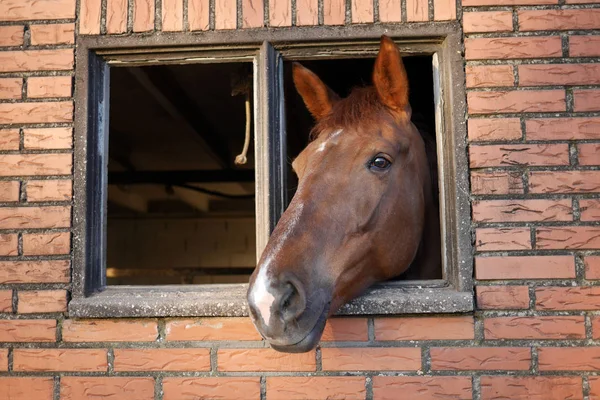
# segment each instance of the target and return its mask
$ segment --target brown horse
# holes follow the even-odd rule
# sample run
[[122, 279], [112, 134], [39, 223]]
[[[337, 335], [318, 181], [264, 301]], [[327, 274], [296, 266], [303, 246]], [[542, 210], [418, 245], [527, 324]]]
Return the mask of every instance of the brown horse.
[[293, 77], [296, 88], [316, 122], [312, 135], [314, 139], [293, 162], [292, 166], [299, 180], [296, 193], [275, 229], [250, 280], [248, 299], [250, 315], [257, 329], [275, 350], [286, 352], [305, 352], [314, 348], [321, 337], [327, 318], [374, 283], [397, 277], [405, 272], [410, 278], [425, 279], [435, 278], [440, 274], [439, 221], [424, 139], [411, 120], [407, 77], [398, 48], [390, 38], [383, 36], [373, 72], [373, 87], [355, 89], [347, 98], [341, 99], [312, 72], [298, 64], [293, 65]]

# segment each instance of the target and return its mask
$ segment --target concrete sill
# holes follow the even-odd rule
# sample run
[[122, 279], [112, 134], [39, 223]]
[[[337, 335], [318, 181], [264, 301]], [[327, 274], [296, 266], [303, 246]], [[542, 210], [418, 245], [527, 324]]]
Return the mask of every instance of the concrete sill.
[[[156, 317], [184, 317], [201, 316], [214, 317], [219, 316], [238, 317], [247, 316], [246, 299], [247, 284], [228, 284], [226, 285], [194, 285], [184, 286], [176, 285], [154, 286], [108, 286], [102, 291], [86, 297], [72, 299], [69, 304], [69, 317], [82, 318]], [[445, 285], [445, 281], [432, 281], [428, 282], [404, 282], [380, 284], [373, 287], [363, 295], [347, 304], [338, 311], [337, 315], [392, 315], [432, 313], [461, 313], [473, 311], [474, 307], [473, 293], [467, 292], [459, 292]]]

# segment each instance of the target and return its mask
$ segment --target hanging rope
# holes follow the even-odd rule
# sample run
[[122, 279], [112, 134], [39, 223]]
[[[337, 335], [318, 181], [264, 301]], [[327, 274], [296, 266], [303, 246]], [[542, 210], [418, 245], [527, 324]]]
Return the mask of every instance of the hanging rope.
[[242, 152], [236, 156], [235, 161], [235, 165], [242, 165], [247, 163], [247, 153], [249, 146], [250, 139], [251, 117], [250, 102], [249, 95], [250, 94], [246, 93], [245, 107], [246, 113], [246, 117], [245, 138]]

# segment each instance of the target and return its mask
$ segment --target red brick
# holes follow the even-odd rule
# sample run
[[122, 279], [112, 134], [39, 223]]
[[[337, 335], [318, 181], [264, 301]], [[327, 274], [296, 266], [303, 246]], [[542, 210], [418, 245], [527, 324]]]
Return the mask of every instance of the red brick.
[[491, 65], [487, 66], [466, 66], [466, 83], [468, 88], [483, 87], [495, 87], [514, 86], [513, 66], [509, 65]]
[[421, 369], [421, 349], [415, 347], [411, 348], [321, 348], [322, 360], [322, 370], [327, 371], [408, 371], [410, 370], [415, 371]]
[[69, 70], [73, 69], [73, 49], [59, 49], [57, 50], [26, 50], [4, 51], [0, 53], [0, 72], [42, 71], [63, 70]]
[[351, 3], [351, 13], [352, 23], [373, 23], [374, 19], [373, 10], [373, 2], [366, 0], [353, 0]]
[[0, 256], [14, 256], [18, 255], [18, 248], [17, 250], [18, 243], [18, 239], [16, 234], [0, 234]]
[[114, 342], [152, 342], [156, 340], [158, 333], [156, 320], [119, 320], [115, 321], [111, 320], [64, 320], [62, 328], [62, 333], [63, 341], [68, 342], [101, 342], [105, 341]]
[[68, 149], [72, 148], [72, 128], [64, 127], [60, 127], [58, 128], [48, 128], [26, 129], [23, 130], [24, 140], [24, 147], [27, 149]]
[[14, 349], [13, 354], [13, 370], [22, 372], [37, 371], [81, 372], [100, 371], [107, 371], [108, 366], [107, 357], [107, 350], [103, 349]]
[[379, 18], [380, 22], [384, 23], [395, 22], [401, 22], [401, 0], [379, 0]]
[[19, 129], [0, 129], [0, 150], [19, 150], [20, 142], [20, 134]]
[[582, 377], [530, 376], [528, 377], [504, 376], [481, 376], [481, 400], [517, 399], [540, 400], [548, 400], [549, 398], [562, 399], [583, 400], [582, 387]]
[[600, 171], [538, 171], [534, 172], [530, 172], [529, 181], [530, 193], [587, 193], [600, 191]]
[[600, 249], [600, 228], [596, 227], [562, 227], [560, 228], [537, 228], [536, 233], [537, 238], [536, 247], [539, 249]]
[[463, 0], [462, 3], [463, 7], [466, 6], [500, 6], [523, 5], [531, 5], [554, 4], [558, 4], [558, 0]]
[[488, 347], [469, 348], [451, 347], [446, 348], [430, 348], [431, 362], [431, 369], [436, 370], [529, 370], [531, 362], [531, 353], [530, 348]]
[[569, 55], [572, 57], [589, 57], [600, 56], [600, 36], [585, 36], [569, 36]]
[[0, 312], [7, 312], [9, 313], [13, 311], [12, 302], [12, 297], [13, 293], [12, 290], [0, 290]]
[[187, 377], [183, 378], [175, 377], [164, 377], [163, 382], [164, 400], [197, 400], [202, 398], [218, 400], [244, 399], [255, 400], [260, 400], [260, 377]]
[[575, 269], [574, 258], [571, 256], [516, 256], [510, 257], [498, 256], [496, 257], [475, 257], [476, 273], [476, 278], [481, 280], [508, 279], [550, 279], [575, 278]]
[[269, 400], [302, 400], [309, 399], [313, 400], [324, 399], [364, 399], [366, 395], [365, 382], [365, 377], [357, 377], [342, 376], [338, 377], [328, 376], [320, 376], [318, 377], [267, 377], [267, 395]]
[[600, 90], [578, 89], [573, 90], [574, 104], [574, 112], [600, 111]]
[[428, 1], [422, 0], [406, 0], [406, 11], [407, 21], [412, 22], [422, 22], [428, 20]]
[[262, 338], [252, 323], [249, 318], [205, 318], [199, 319], [171, 320], [166, 322], [166, 341], [216, 341], [231, 340], [242, 341], [246, 340], [255, 341], [260, 341]]
[[529, 309], [529, 294], [527, 286], [477, 286], [476, 291], [477, 305], [479, 309]]
[[549, 119], [534, 119], [526, 121], [526, 125], [527, 139], [532, 140], [577, 140], [600, 139], [600, 118], [551, 118]]
[[600, 256], [586, 256], [584, 259], [585, 271], [585, 275], [586, 279], [595, 280], [600, 279]]
[[486, 318], [484, 321], [484, 336], [486, 340], [503, 339], [585, 339], [585, 318], [582, 316], [541, 316], [539, 317], [508, 317]]
[[569, 30], [596, 29], [600, 28], [600, 9], [566, 9], [564, 10], [524, 10], [518, 11], [519, 29], [523, 31], [556, 30]]
[[162, 0], [162, 31], [183, 31], [183, 0]]
[[597, 316], [592, 316], [592, 338], [598, 340], [596, 339], [600, 339], [600, 318]]
[[519, 85], [522, 86], [563, 85], [588, 85], [600, 83], [600, 64], [545, 64], [537, 65], [532, 64], [528, 65], [522, 65], [518, 66], [519, 72]]
[[468, 93], [467, 97], [469, 114], [489, 114], [508, 113], [531, 112], [552, 112], [565, 111], [566, 107], [564, 90], [522, 90], [518, 91], [504, 91], [472, 92]]
[[0, 229], [59, 228], [65, 228], [70, 226], [71, 208], [68, 206], [49, 206], [47, 207], [4, 207], [0, 208]]
[[215, 0], [215, 18], [215, 29], [221, 29], [219, 30], [230, 29], [236, 29], [237, 24], [237, 20], [236, 1], [230, 0]]
[[114, 349], [114, 370], [118, 372], [129, 371], [186, 371], [190, 372], [197, 371], [210, 371], [210, 350], [206, 348], [199, 349], [191, 348], [180, 349], [163, 348], [159, 349]]
[[73, 103], [70, 101], [65, 101], [61, 102], [45, 102], [23, 103], [0, 103], [0, 124], [42, 123], [72, 122], [73, 118]]
[[600, 199], [592, 199], [588, 200], [582, 199], [580, 201], [581, 221], [600, 221]]
[[27, 182], [26, 190], [27, 200], [28, 202], [51, 201], [66, 201], [71, 199], [72, 195], [72, 180], [33, 180]]
[[336, 317], [334, 318], [330, 318], [327, 322], [320, 341], [368, 341], [368, 335], [367, 318], [340, 318]]
[[20, 25], [14, 25], [12, 26], [0, 26], [0, 47], [7, 46], [19, 46], [23, 45], [24, 35], [24, 26]]
[[75, 24], [71, 23], [65, 23], [61, 24], [49, 24], [39, 25], [35, 24], [30, 26], [30, 37], [32, 45], [64, 44], [74, 44], [74, 40]]
[[72, 78], [69, 76], [53, 76], [49, 77], [30, 77], [27, 81], [27, 96], [31, 98], [62, 97], [71, 97], [71, 88]]
[[451, 0], [434, 0], [434, 21], [456, 20], [456, 2]]
[[596, 347], [568, 347], [562, 348], [542, 347], [538, 349], [539, 367], [539, 371], [552, 371], [556, 370], [563, 371], [597, 371], [600, 367], [600, 348]]
[[8, 371], [8, 349], [0, 349], [0, 371]]
[[[296, 5], [296, 26], [309, 26], [318, 25], [318, 0], [297, 0]], [[249, 3], [253, 0], [245, 0]]]
[[[290, 26], [292, 21], [291, 9], [292, 5], [290, 0], [277, 0], [277, 1], [269, 3], [269, 26], [275, 27]], [[235, 5], [233, 8], [235, 9]]]
[[[134, 11], [133, 18], [133, 31], [136, 32], [154, 31], [155, 4], [155, 0], [133, 0], [133, 7]], [[194, 30], [192, 26], [197, 27], [191, 22], [195, 20], [198, 9], [196, 8], [197, 2], [193, 0], [189, 0], [189, 5], [190, 25], [190, 29]]]
[[570, 199], [552, 200], [539, 199], [533, 200], [526, 200], [516, 199], [514, 200], [477, 200], [473, 202], [472, 209], [473, 220], [479, 222], [521, 222], [544, 221], [572, 221], [572, 203]]
[[79, 29], [79, 33], [85, 35], [96, 35], [100, 33], [101, 12], [102, 0], [80, 0], [79, 17], [80, 22]]
[[475, 230], [476, 236], [476, 242], [475, 244], [478, 251], [490, 251], [513, 250], [526, 250], [531, 249], [531, 233], [529, 228], [480, 228]]
[[512, 31], [513, 29], [512, 12], [508, 11], [487, 11], [485, 12], [467, 12], [463, 13], [463, 29], [465, 33], [484, 32], [491, 32]]
[[106, 25], [107, 33], [114, 34], [123, 33], [127, 31], [127, 21], [128, 5], [127, 0], [107, 0], [107, 6]]
[[[406, 399], [415, 400], [448, 399], [471, 399], [472, 393], [471, 377], [462, 376], [373, 376], [373, 400], [391, 400]], [[400, 392], [403, 397], [398, 397]]]
[[284, 353], [269, 349], [219, 349], [217, 354], [219, 371], [232, 372], [271, 371], [271, 372], [284, 371], [316, 371], [316, 357], [314, 351], [303, 353]]
[[70, 264], [69, 260], [33, 260], [31, 261], [0, 261], [0, 283], [68, 283], [70, 279]]
[[42, 20], [61, 19], [71, 19], [75, 18], [75, 0], [42, 0], [3, 0], [0, 4], [0, 21], [7, 21]]
[[23, 255], [46, 255], [69, 254], [70, 250], [70, 232], [56, 232], [58, 233], [38, 234], [23, 234]]
[[345, 0], [323, 0], [323, 16], [325, 25], [343, 25], [345, 22]]
[[541, 287], [536, 289], [536, 308], [540, 310], [597, 310], [600, 306], [600, 287]]
[[22, 314], [27, 313], [42, 313], [65, 312], [67, 311], [67, 292], [64, 290], [22, 290], [18, 292], [18, 305], [17, 312]]
[[23, 79], [21, 78], [0, 78], [0, 99], [22, 99], [22, 93]]
[[[264, 26], [264, 5], [262, 0], [242, 0], [242, 28], [256, 28]], [[306, 5], [299, 0], [297, 4], [297, 16], [298, 24], [299, 26], [308, 12], [312, 11], [309, 9], [301, 9], [300, 7]], [[206, 1], [207, 12], [206, 21], [206, 29], [208, 29], [208, 1]]]
[[562, 57], [562, 46], [560, 37], [556, 36], [551, 37], [514, 37], [492, 38], [469, 38], [465, 39], [465, 56], [467, 60], [486, 59], [524, 59], [531, 58]]
[[14, 202], [19, 201], [20, 181], [0, 181], [0, 202]]
[[75, 400], [95, 398], [121, 400], [154, 400], [154, 379], [149, 377], [93, 377], [65, 376], [61, 377], [60, 396], [60, 400]]
[[[16, 320], [0, 320], [0, 342], [56, 342], [56, 320], [47, 320], [37, 319], [33, 320], [21, 319]], [[0, 384], [0, 391], [2, 387]]]
[[569, 165], [569, 148], [567, 144], [504, 144], [500, 145], [472, 145], [469, 147], [470, 167], [477, 168], [501, 166], [542, 166]]
[[409, 340], [413, 341], [424, 340], [452, 340], [473, 339], [474, 335], [473, 318], [468, 316], [463, 317], [413, 317], [391, 318], [376, 318], [374, 322], [376, 340], [381, 341], [386, 341]]
[[482, 118], [476, 119], [468, 119], [468, 131], [469, 141], [499, 141], [520, 139], [522, 135], [520, 120], [517, 118], [494, 118], [492, 119]]
[[44, 175], [64, 175], [71, 174], [72, 168], [72, 155], [67, 153], [61, 154], [8, 154], [0, 155], [0, 176], [21, 176]]
[[520, 172], [487, 172], [471, 171], [471, 188], [472, 194], [481, 195], [520, 194], [524, 192], [522, 176]]
[[0, 377], [0, 398], [12, 400], [51, 400], [55, 397], [53, 395], [54, 379], [51, 377], [8, 377]]

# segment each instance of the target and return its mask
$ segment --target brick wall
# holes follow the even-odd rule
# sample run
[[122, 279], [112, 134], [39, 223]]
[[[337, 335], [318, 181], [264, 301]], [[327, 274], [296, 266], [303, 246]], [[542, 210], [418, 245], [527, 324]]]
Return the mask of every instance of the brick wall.
[[[444, 398], [479, 399], [600, 399], [600, 347], [595, 347], [600, 336], [600, 199], [600, 6], [591, 0], [465, 0], [457, 7], [449, 0], [352, 0], [241, 1], [215, 0], [33, 0], [0, 0], [0, 398], [36, 400], [97, 398], [124, 399], [260, 398], [275, 399], [335, 398], [414, 399]], [[306, 354], [280, 354], [266, 348], [247, 318], [76, 320], [65, 314], [70, 284], [70, 237], [72, 194], [72, 85], [75, 26], [81, 34], [127, 34], [133, 32], [259, 28], [298, 25], [450, 20], [458, 16], [463, 24], [468, 93], [469, 131], [477, 310], [473, 315], [378, 318], [337, 318], [329, 321], [320, 350]]]

